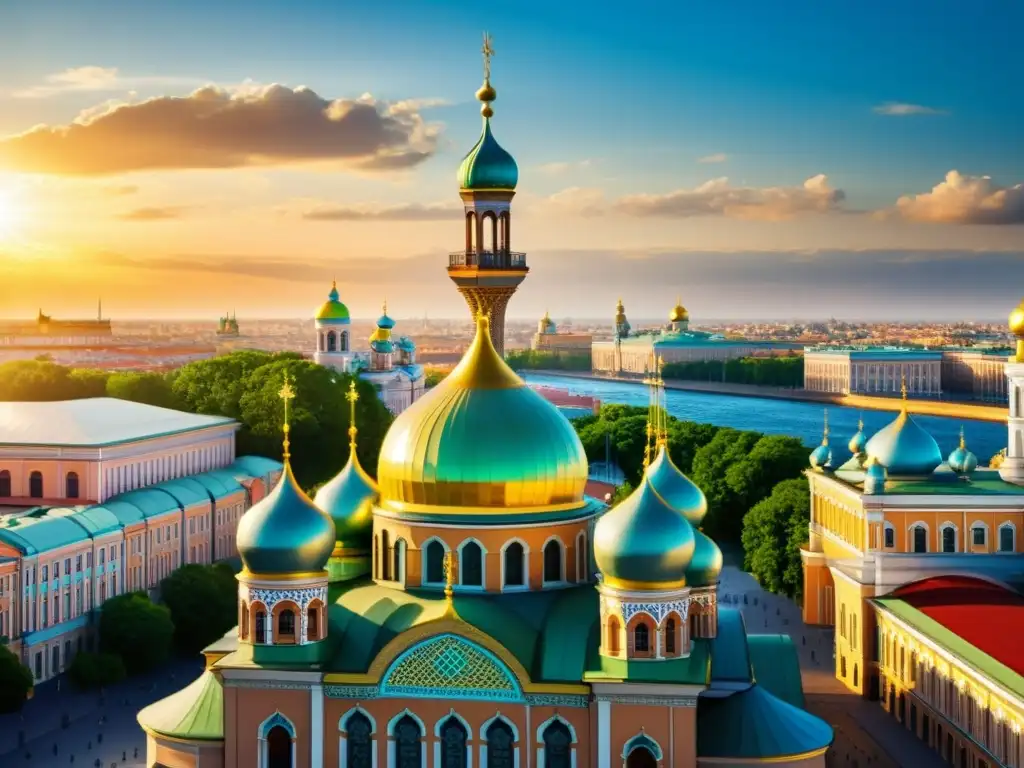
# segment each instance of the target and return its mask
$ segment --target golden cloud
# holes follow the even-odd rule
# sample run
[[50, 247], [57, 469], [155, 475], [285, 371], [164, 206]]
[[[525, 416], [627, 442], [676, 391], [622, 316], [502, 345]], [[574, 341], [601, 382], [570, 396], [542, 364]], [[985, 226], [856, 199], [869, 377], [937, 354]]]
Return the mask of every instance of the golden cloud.
[[946, 176], [944, 181], [932, 188], [931, 192], [900, 197], [895, 205], [895, 213], [911, 222], [995, 225], [1024, 224], [1024, 185], [1020, 184], [1010, 187], [1000, 187], [989, 176], [966, 176], [953, 169]]

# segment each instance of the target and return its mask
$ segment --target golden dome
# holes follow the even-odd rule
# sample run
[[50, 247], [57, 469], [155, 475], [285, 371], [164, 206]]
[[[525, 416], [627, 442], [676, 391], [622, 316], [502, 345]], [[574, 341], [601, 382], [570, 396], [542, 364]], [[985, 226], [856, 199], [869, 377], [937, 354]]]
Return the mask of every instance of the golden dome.
[[1019, 338], [1024, 339], [1024, 299], [1010, 314], [1008, 323], [1010, 332]]
[[677, 304], [671, 311], [669, 318], [671, 322], [680, 322], [688, 320], [688, 311], [677, 299]]
[[453, 507], [470, 507], [480, 513], [514, 510], [526, 512], [583, 507], [588, 466], [583, 447], [573, 427], [556, 408], [531, 389], [505, 364], [492, 345], [487, 317], [479, 317], [475, 339], [458, 366], [439, 384], [397, 417], [383, 441], [378, 471], [381, 505], [399, 511], [440, 511]]

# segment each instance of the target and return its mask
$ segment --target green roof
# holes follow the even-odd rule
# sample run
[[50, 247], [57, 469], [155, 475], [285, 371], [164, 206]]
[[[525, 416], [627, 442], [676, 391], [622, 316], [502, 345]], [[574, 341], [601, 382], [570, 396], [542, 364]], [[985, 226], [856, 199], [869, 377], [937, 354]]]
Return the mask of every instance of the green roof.
[[162, 490], [169, 494], [179, 502], [180, 506], [184, 508], [199, 504], [206, 504], [209, 500], [208, 496], [195, 488], [193, 484], [187, 484], [179, 479], [160, 482], [150, 487]]
[[698, 698], [697, 715], [697, 753], [699, 759], [724, 758], [739, 760], [759, 760], [797, 756], [827, 748], [833, 740], [833, 730], [827, 723], [813, 715], [774, 696], [764, 687], [754, 684], [745, 690], [723, 697], [702, 696]]
[[188, 740], [220, 740], [224, 738], [224, 708], [222, 684], [215, 674], [206, 670], [202, 675], [185, 688], [141, 710], [136, 717], [143, 728], [165, 736]]
[[747, 635], [747, 646], [753, 669], [754, 678], [758, 684], [766, 689], [774, 696], [794, 706], [803, 708], [805, 703], [797, 649], [788, 635]]
[[92, 538], [120, 530], [120, 522], [115, 514], [101, 505], [93, 505], [77, 512], [71, 516], [72, 520], [82, 526]]
[[967, 666], [973, 669], [1018, 697], [1024, 700], [1024, 677], [965, 640], [938, 622], [899, 598], [892, 597], [874, 598], [874, 603], [945, 649]]
[[703, 640], [692, 640], [690, 656], [681, 658], [661, 660], [656, 663], [643, 660], [628, 660], [608, 657], [599, 655], [596, 639], [591, 645], [591, 656], [587, 671], [583, 676], [585, 682], [604, 682], [621, 681], [669, 684], [705, 685], [708, 679], [710, 659], [709, 646], [708, 642]]
[[234, 461], [227, 469], [240, 471], [252, 477], [263, 478], [275, 472], [280, 472], [284, 466], [278, 461], [261, 456], [249, 455], [237, 457]]
[[141, 510], [145, 518], [154, 517], [174, 511], [180, 511], [181, 508], [176, 498], [167, 492], [149, 487], [123, 493], [111, 498], [106, 505], [117, 514], [110, 502], [115, 501], [127, 502]]
[[720, 607], [718, 614], [718, 626], [717, 635], [711, 643], [711, 682], [726, 683], [750, 683], [752, 679], [750, 659], [748, 654], [746, 630], [742, 614], [738, 609]]
[[[985, 468], [976, 470], [967, 482], [944, 468], [944, 466], [928, 477], [920, 479], [900, 478], [887, 480], [885, 487], [885, 495], [933, 495], [1024, 496], [1024, 488], [1007, 482], [1001, 479], [998, 471]], [[864, 481], [865, 471], [854, 466], [850, 461], [831, 475], [835, 478], [851, 486], [861, 487]]]
[[191, 476], [191, 478], [202, 485], [217, 499], [245, 491], [232, 472], [220, 469], [215, 469]]

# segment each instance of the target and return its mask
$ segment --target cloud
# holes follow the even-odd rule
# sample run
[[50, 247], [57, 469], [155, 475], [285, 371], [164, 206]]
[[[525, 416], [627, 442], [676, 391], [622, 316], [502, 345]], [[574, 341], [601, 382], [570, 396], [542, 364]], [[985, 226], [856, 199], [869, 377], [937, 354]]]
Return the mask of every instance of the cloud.
[[559, 161], [547, 163], [538, 166], [538, 170], [542, 173], [549, 175], [561, 175], [574, 170], [580, 170], [591, 167], [594, 162], [590, 159], [575, 161]]
[[116, 197], [134, 195], [139, 191], [139, 187], [136, 185], [110, 185], [102, 188], [103, 193], [109, 196]]
[[899, 102], [887, 102], [874, 107], [872, 111], [879, 115], [894, 116], [931, 115], [944, 115], [949, 113], [945, 110], [939, 109], [922, 105]]
[[734, 186], [724, 177], [711, 180], [691, 190], [683, 189], [664, 194], [642, 194], [623, 197], [607, 205], [600, 190], [585, 188], [570, 188], [554, 195], [548, 200], [554, 205], [564, 210], [572, 210], [583, 215], [599, 215], [611, 211], [630, 216], [644, 217], [684, 218], [708, 215], [719, 215], [734, 218], [775, 221], [784, 220], [803, 213], [824, 213], [837, 210], [845, 197], [845, 193], [830, 186], [826, 175], [816, 175], [797, 187], [756, 187]]
[[169, 206], [167, 207], [147, 207], [137, 208], [119, 215], [115, 217], [122, 221], [141, 222], [161, 221], [181, 218], [187, 208], [183, 206]]
[[415, 101], [389, 103], [377, 101], [367, 93], [357, 99], [326, 100], [307, 87], [291, 88], [276, 84], [234, 92], [208, 85], [185, 97], [162, 96], [135, 103], [111, 103], [80, 115], [73, 123], [63, 126], [37, 126], [22, 134], [0, 139], [0, 167], [33, 173], [76, 175], [99, 175], [148, 170], [205, 169], [337, 161], [355, 170], [382, 171], [412, 168], [435, 152], [440, 129], [423, 121]]
[[117, 67], [81, 66], [47, 76], [43, 84], [12, 92], [12, 97], [31, 99], [45, 98], [69, 92], [109, 92], [123, 90], [127, 91], [142, 87], [183, 85], [190, 86], [200, 85], [201, 81], [191, 78], [167, 77], [123, 77]]
[[945, 180], [926, 193], [903, 196], [898, 199], [894, 210], [896, 214], [910, 221], [940, 223], [994, 225], [1024, 224], [1024, 185], [1020, 184], [1012, 187], [1000, 187], [987, 176], [964, 176], [954, 169], [947, 173]]
[[717, 153], [698, 158], [696, 162], [703, 164], [710, 164], [723, 163], [728, 160], [728, 155], [724, 153]]
[[324, 204], [304, 210], [300, 215], [303, 220], [311, 221], [454, 221], [463, 207], [455, 203], [442, 203], [422, 204], [412, 203], [387, 206], [377, 205], [330, 205]]

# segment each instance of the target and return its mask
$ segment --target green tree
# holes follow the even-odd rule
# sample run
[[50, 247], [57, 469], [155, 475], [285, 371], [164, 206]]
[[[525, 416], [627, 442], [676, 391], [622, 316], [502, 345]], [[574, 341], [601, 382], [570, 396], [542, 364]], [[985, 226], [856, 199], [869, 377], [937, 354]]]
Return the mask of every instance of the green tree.
[[626, 482], [617, 487], [613, 494], [610, 502], [611, 506], [614, 506], [625, 500], [628, 496], [632, 494], [634, 490], [634, 486], [628, 482]]
[[670, 417], [669, 422], [669, 452], [674, 464], [685, 474], [690, 475], [692, 471], [693, 461], [697, 451], [712, 440], [719, 429], [715, 425], [703, 423], [686, 421], [680, 421]]
[[78, 393], [76, 397], [86, 398], [103, 397], [107, 396], [107, 382], [110, 374], [103, 370], [83, 368], [72, 368], [69, 373], [69, 378]]
[[442, 381], [446, 378], [450, 371], [449, 369], [433, 367], [429, 367], [425, 369], [425, 387], [428, 389], [438, 385]]
[[738, 520], [729, 520], [737, 515], [735, 504], [735, 492], [727, 482], [726, 475], [730, 467], [744, 457], [753, 447], [761, 437], [760, 433], [742, 431], [730, 428], [720, 428], [709, 442], [696, 451], [693, 459], [691, 478], [705, 494], [708, 502], [708, 512], [703, 522], [703, 530], [711, 537], [721, 541], [734, 540], [738, 538], [742, 517], [746, 509], [738, 512]]
[[73, 399], [79, 397], [78, 383], [70, 378], [68, 368], [46, 360], [18, 360], [0, 364], [0, 401], [49, 401]]
[[174, 626], [175, 645], [179, 651], [186, 653], [196, 653], [225, 634], [237, 622], [237, 583], [229, 569], [210, 565], [187, 564], [179, 568], [161, 582], [161, 595], [163, 602], [169, 609]]
[[796, 388], [803, 386], [804, 361], [802, 356], [792, 353], [784, 356], [738, 358], [727, 361], [701, 361], [670, 363], [665, 366], [663, 373], [664, 378], [681, 380], [712, 381], [752, 385]]
[[810, 503], [809, 486], [805, 477], [783, 480], [775, 486], [770, 495], [753, 506], [745, 516], [742, 537], [745, 569], [751, 572], [766, 590], [798, 599], [802, 591], [802, 573], [800, 549], [807, 541]]
[[520, 349], [506, 352], [505, 359], [509, 366], [516, 370], [553, 370], [590, 371], [592, 366], [590, 353], [568, 353], [544, 350]]
[[69, 678], [79, 687], [85, 689], [99, 688], [116, 683], [124, 679], [127, 675], [124, 663], [120, 656], [110, 653], [100, 653], [80, 652], [74, 657], [69, 670]]
[[165, 606], [154, 604], [144, 592], [134, 592], [113, 597], [104, 602], [100, 610], [99, 635], [101, 652], [119, 655], [130, 675], [150, 670], [169, 659], [174, 635], [174, 627], [169, 609]]
[[727, 468], [725, 474], [725, 485], [729, 493], [723, 502], [725, 515], [720, 521], [719, 534], [730, 540], [738, 540], [741, 532], [743, 516], [757, 503], [768, 496], [780, 481], [800, 477], [808, 462], [808, 448], [797, 438], [779, 435], [766, 435], [759, 438], [750, 450]]
[[0, 644], [0, 714], [6, 714], [20, 711], [33, 687], [33, 677], [31, 672], [5, 644]]
[[160, 374], [148, 372], [118, 372], [110, 375], [107, 381], [106, 393], [110, 397], [167, 408], [175, 408], [180, 409], [182, 404], [174, 392], [168, 377]]
[[227, 416], [234, 418], [240, 418], [240, 399], [252, 374], [260, 367], [276, 360], [302, 361], [301, 355], [294, 353], [271, 353], [254, 350], [239, 350], [230, 354], [186, 364], [172, 375], [172, 390], [186, 410], [196, 413]]

